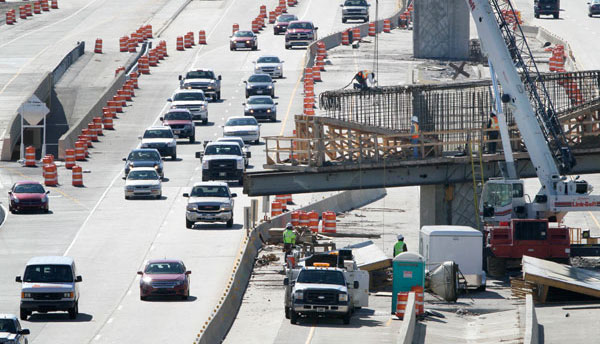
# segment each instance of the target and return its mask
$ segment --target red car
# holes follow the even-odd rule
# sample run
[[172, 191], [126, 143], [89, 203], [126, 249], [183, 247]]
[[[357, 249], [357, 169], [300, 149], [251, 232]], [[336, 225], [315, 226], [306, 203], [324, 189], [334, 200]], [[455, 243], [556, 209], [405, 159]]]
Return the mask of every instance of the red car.
[[195, 126], [193, 121], [191, 112], [187, 109], [172, 109], [162, 117], [160, 119], [163, 125], [171, 127], [174, 134], [179, 138], [188, 138], [190, 143], [195, 143]]
[[279, 16], [278, 16], [273, 26], [275, 36], [281, 33], [285, 33], [289, 23], [292, 21], [297, 21], [298, 19], [296, 15], [292, 14], [283, 14]]
[[190, 291], [190, 277], [191, 271], [186, 270], [184, 263], [180, 260], [164, 259], [158, 260], [151, 260], [146, 263], [143, 271], [136, 272], [141, 275], [140, 284], [140, 300], [146, 300], [150, 296], [179, 296], [184, 300], [188, 299]]
[[9, 199], [9, 210], [12, 214], [18, 211], [33, 210], [41, 210], [46, 213], [49, 212], [49, 200], [47, 195], [50, 191], [46, 191], [42, 185], [38, 182], [32, 181], [22, 181], [14, 184], [8, 193]]
[[230, 49], [231, 51], [240, 49], [244, 48], [248, 48], [252, 50], [257, 50], [258, 47], [257, 42], [257, 36], [251, 31], [238, 31], [231, 37], [230, 44]]

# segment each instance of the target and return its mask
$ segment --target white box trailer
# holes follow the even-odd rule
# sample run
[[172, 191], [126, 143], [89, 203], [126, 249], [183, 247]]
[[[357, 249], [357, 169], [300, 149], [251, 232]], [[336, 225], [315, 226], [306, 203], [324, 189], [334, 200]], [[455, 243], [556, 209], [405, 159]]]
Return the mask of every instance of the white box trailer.
[[485, 273], [483, 270], [483, 233], [471, 227], [465, 226], [443, 225], [436, 225], [434, 226], [424, 226], [421, 228], [419, 241], [419, 253], [426, 259], [426, 271], [433, 271], [442, 263], [446, 261], [453, 261], [458, 265], [459, 269], [464, 276], [467, 282], [467, 287], [471, 287], [485, 289]]

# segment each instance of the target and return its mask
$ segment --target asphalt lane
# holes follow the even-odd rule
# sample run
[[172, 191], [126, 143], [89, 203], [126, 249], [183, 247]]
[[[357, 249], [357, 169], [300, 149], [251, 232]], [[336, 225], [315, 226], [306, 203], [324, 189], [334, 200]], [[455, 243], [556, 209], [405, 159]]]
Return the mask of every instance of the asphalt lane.
[[[276, 135], [283, 132], [292, 133], [293, 115], [302, 112], [299, 82], [304, 50], [285, 51], [283, 36], [273, 36], [271, 26], [261, 33], [259, 39], [259, 52], [230, 52], [227, 45], [232, 23], [237, 22], [242, 29], [248, 27], [262, 2], [231, 1], [194, 1], [163, 34], [168, 43], [170, 57], [152, 70], [152, 75], [142, 77], [135, 101], [116, 123], [116, 131], [107, 133], [93, 151], [90, 161], [83, 164], [86, 189], [80, 189], [69, 186], [70, 174], [63, 169], [58, 172], [62, 187], [52, 189], [52, 215], [10, 215], [0, 233], [0, 260], [5, 272], [0, 283], [0, 306], [3, 311], [18, 313], [19, 286], [14, 282], [14, 276], [22, 273], [25, 262], [32, 256], [51, 254], [66, 254], [75, 258], [84, 281], [81, 285], [80, 315], [76, 321], [69, 321], [65, 314], [34, 315], [23, 324], [32, 330], [31, 341], [35, 343], [138, 342], [179, 342], [193, 339], [221, 295], [229, 277], [243, 239], [241, 209], [251, 201], [241, 194], [241, 187], [235, 185], [232, 190], [241, 196], [236, 199], [235, 226], [230, 231], [220, 224], [200, 224], [193, 230], [187, 230], [184, 225], [185, 200], [181, 195], [196, 181], [200, 181], [199, 161], [193, 157], [201, 144], [178, 144], [178, 161], [164, 161], [167, 180], [163, 185], [163, 199], [158, 201], [142, 200], [124, 201], [121, 157], [138, 144], [137, 136], [155, 121], [166, 105], [165, 100], [178, 85], [177, 76], [193, 66], [212, 68], [223, 77], [223, 102], [209, 104], [209, 125], [196, 127], [198, 141], [222, 135], [220, 126], [228, 116], [242, 114], [243, 80], [252, 74], [252, 61], [262, 54], [276, 54], [285, 60], [284, 76], [276, 85], [279, 107], [279, 122], [262, 124], [262, 135]], [[186, 302], [164, 301], [143, 302], [139, 300], [137, 272], [147, 258], [166, 257], [182, 258], [192, 271], [191, 298]], [[338, 4], [305, 0], [289, 11], [302, 18], [314, 20], [322, 35], [341, 27]], [[209, 45], [182, 52], [175, 51], [175, 38], [187, 31], [207, 30]], [[4, 162], [0, 174], [4, 189], [18, 179], [40, 179], [40, 169], [25, 169]], [[259, 167], [265, 161], [263, 144], [252, 147], [252, 165]], [[272, 9], [276, 4], [274, 0], [265, 4]]]

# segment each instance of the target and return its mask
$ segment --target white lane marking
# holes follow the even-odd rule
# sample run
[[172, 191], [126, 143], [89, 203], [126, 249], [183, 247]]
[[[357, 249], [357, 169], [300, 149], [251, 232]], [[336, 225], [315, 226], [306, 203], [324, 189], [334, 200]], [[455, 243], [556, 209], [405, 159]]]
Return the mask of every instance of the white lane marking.
[[123, 306], [124, 305], [120, 305], [117, 307], [117, 310], [120, 310], [118, 311], [122, 310]]
[[[207, 40], [210, 39], [217, 28], [223, 20], [227, 15], [227, 14], [233, 6], [237, 1], [236, 0], [232, 0], [230, 4], [223, 14], [222, 14], [220, 18], [215, 24], [210, 31], [207, 36]], [[195, 57], [194, 60], [194, 64], [193, 64], [195, 67], [198, 57], [200, 56], [200, 52], [202, 51], [205, 46], [204, 44], [197, 52]]]
[[300, 18], [301, 20], [305, 18], [304, 17], [308, 14], [308, 9], [309, 11], [312, 1], [313, 0], [309, 0], [308, 4], [306, 6], [305, 10], [303, 14]]
[[101, 337], [100, 333], [99, 335], [98, 333], [94, 338], [94, 340], [98, 341]]
[[108, 319], [107, 324], [108, 324], [112, 323], [114, 319], [112, 317]]
[[132, 289], [128, 290], [127, 294], [128, 296], [132, 294], [132, 290], [130, 290]]

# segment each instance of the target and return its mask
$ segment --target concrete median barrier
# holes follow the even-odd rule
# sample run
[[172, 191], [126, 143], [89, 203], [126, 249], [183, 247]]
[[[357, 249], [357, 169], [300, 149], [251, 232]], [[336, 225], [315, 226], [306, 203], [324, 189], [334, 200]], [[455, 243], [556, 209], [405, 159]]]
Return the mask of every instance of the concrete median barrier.
[[[206, 324], [201, 330], [195, 342], [205, 344], [219, 343], [225, 338], [235, 319], [251, 276], [255, 259], [262, 244], [261, 238], [266, 238], [269, 229], [282, 226], [292, 218], [289, 212], [276, 217], [269, 222], [260, 223], [251, 233], [244, 248], [237, 268], [233, 274], [233, 280], [223, 300]], [[327, 210], [342, 212], [360, 207], [370, 203], [386, 195], [385, 189], [369, 189], [365, 190], [358, 190], [344, 191], [301, 209], [306, 211], [313, 210], [321, 212]]]
[[416, 322], [415, 299], [415, 292], [410, 292], [408, 298], [402, 325], [397, 338], [396, 344], [411, 344], [413, 340], [415, 330]]
[[525, 329], [524, 344], [537, 344], [540, 342], [539, 335], [539, 327], [532, 295], [528, 294], [526, 297], [525, 318]]

